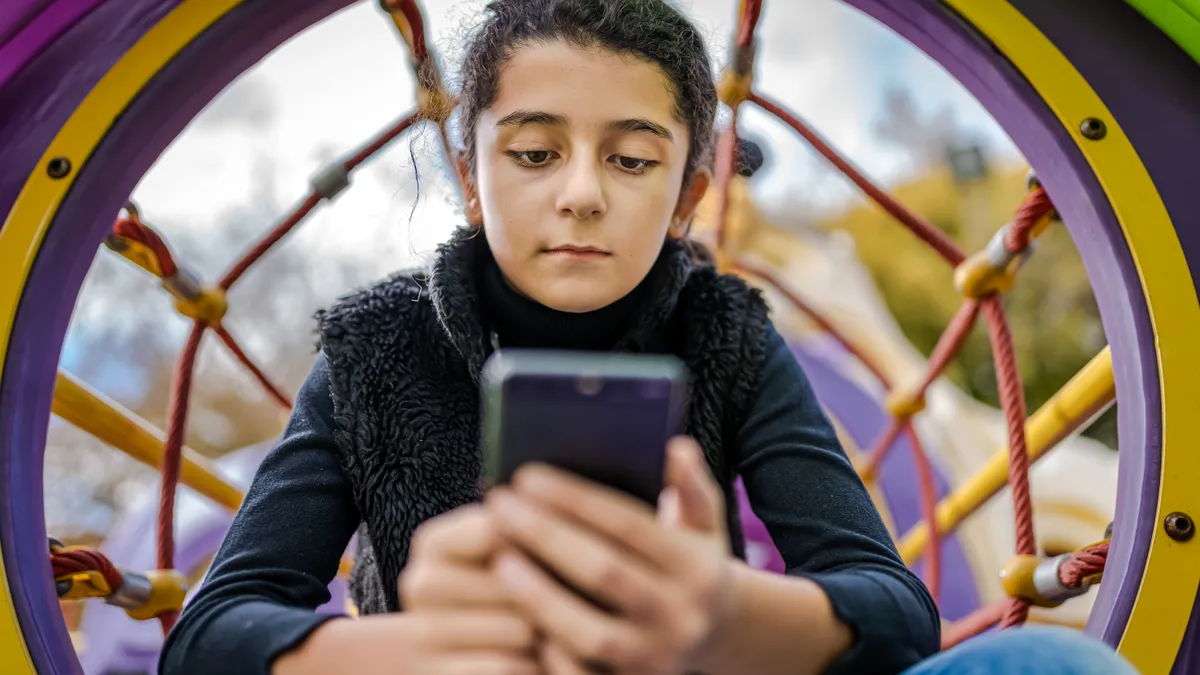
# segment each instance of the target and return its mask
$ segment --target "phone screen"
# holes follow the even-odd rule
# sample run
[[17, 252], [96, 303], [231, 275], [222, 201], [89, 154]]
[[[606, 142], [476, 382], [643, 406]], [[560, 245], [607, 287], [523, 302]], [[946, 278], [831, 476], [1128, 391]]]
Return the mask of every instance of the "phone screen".
[[663, 485], [666, 441], [681, 431], [685, 379], [683, 366], [673, 357], [576, 354], [568, 352], [522, 352], [496, 353], [485, 370], [484, 450], [489, 479], [495, 484], [507, 482], [518, 467], [526, 462], [543, 462], [571, 471], [654, 504]]

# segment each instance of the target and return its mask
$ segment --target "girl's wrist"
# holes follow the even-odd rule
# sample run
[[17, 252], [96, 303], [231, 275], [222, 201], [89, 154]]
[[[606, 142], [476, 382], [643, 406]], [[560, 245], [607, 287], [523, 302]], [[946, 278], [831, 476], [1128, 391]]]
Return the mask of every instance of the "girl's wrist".
[[726, 604], [714, 624], [714, 632], [708, 643], [697, 655], [695, 669], [708, 675], [722, 675], [749, 672], [766, 674], [776, 672], [801, 673], [817, 673], [852, 645], [853, 637], [850, 627], [837, 618], [829, 599], [821, 587], [811, 580], [755, 570], [740, 560], [730, 560]]

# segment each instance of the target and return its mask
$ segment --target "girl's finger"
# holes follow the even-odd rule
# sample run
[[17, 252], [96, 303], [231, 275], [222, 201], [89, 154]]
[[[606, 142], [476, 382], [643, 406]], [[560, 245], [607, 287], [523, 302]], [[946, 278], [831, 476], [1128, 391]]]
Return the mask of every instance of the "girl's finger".
[[616, 667], [611, 672], [623, 672], [622, 667], [641, 662], [646, 648], [644, 631], [618, 617], [604, 612], [563, 587], [542, 570], [522, 556], [512, 553], [504, 553], [498, 558], [495, 571], [511, 590], [524, 611], [551, 642], [558, 641], [568, 650], [577, 662]]
[[669, 538], [662, 535], [664, 531], [651, 507], [631, 496], [559, 469], [543, 465], [531, 465], [518, 470], [512, 481], [512, 492], [537, 503], [556, 513], [562, 514], [637, 554], [664, 570], [669, 571], [686, 551]]
[[468, 652], [440, 657], [432, 668], [423, 667], [419, 675], [483, 675], [542, 675], [538, 665], [531, 657], [523, 657], [501, 652]]
[[401, 603], [405, 608], [416, 610], [447, 608], [493, 608], [500, 609], [512, 607], [513, 603], [508, 591], [483, 565], [467, 566], [459, 564], [446, 563], [440, 564], [409, 565], [401, 575], [398, 586]]
[[466, 562], [484, 562], [494, 554], [501, 542], [489, 513], [479, 505], [472, 503], [423, 522], [415, 531], [411, 540], [411, 548], [415, 555], [429, 556], [438, 559]]
[[657, 512], [659, 522], [664, 525], [670, 527], [676, 527], [682, 524], [680, 510], [678, 490], [672, 486], [667, 486], [659, 495]]
[[539, 663], [545, 675], [595, 675], [603, 671], [603, 669], [590, 670], [573, 658], [571, 654], [556, 641], [548, 641], [540, 648]]
[[431, 651], [486, 650], [530, 655], [535, 653], [537, 635], [532, 625], [521, 616], [513, 612], [484, 610], [465, 610], [445, 611], [425, 611], [412, 613], [418, 640], [429, 647]]
[[527, 553], [572, 587], [599, 603], [628, 615], [641, 616], [657, 615], [660, 605], [661, 583], [652, 576], [651, 571], [620, 547], [569, 521], [560, 518], [541, 506], [516, 496], [510, 492], [499, 490], [490, 495], [489, 505], [496, 510], [498, 526], [510, 544]]
[[677, 494], [680, 521], [686, 528], [708, 533], [725, 530], [723, 494], [710, 472], [698, 444], [690, 438], [676, 436], [668, 445], [667, 472], [666, 481], [669, 487], [674, 488]]

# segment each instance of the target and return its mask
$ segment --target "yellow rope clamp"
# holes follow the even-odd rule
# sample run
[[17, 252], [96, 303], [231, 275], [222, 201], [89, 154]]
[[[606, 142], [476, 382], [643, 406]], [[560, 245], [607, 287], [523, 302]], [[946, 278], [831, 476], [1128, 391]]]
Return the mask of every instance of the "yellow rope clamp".
[[163, 279], [162, 285], [175, 299], [175, 307], [182, 315], [209, 325], [219, 325], [229, 307], [224, 290], [214, 286], [201, 286], [193, 276], [181, 267], [175, 275]]
[[131, 262], [157, 277], [162, 277], [162, 271], [157, 257], [150, 248], [141, 243], [134, 240], [119, 236], [110, 232], [106, 237], [104, 242], [107, 247], [123, 256]]
[[885, 400], [885, 405], [891, 415], [898, 420], [908, 420], [926, 408], [926, 400], [924, 396], [911, 389], [895, 389], [888, 394]]
[[722, 73], [717, 84], [717, 90], [720, 101], [731, 108], [735, 108], [748, 99], [752, 88], [753, 78], [751, 73], [738, 74], [732, 69], [726, 69]]
[[63, 600], [80, 600], [94, 598], [106, 598], [112, 595], [113, 591], [101, 573], [95, 570], [91, 570], [55, 577], [55, 584], [60, 587], [65, 586], [69, 589], [64, 593], [59, 593], [59, 598]]
[[985, 248], [969, 256], [955, 268], [953, 276], [956, 289], [966, 298], [973, 300], [979, 300], [992, 295], [1008, 293], [1015, 283], [1016, 273], [1028, 255], [1009, 252], [1003, 243], [1010, 225], [1006, 224], [997, 231]]
[[[953, 277], [956, 289], [967, 299], [979, 300], [990, 296], [1009, 292], [1015, 283], [1016, 273], [1032, 252], [1032, 245], [1026, 250], [1018, 252], [1008, 251], [1004, 241], [1011, 226], [1011, 221], [1000, 228], [983, 249], [971, 255], [955, 268]], [[1037, 221], [1030, 230], [1030, 244], [1040, 237], [1050, 225], [1058, 219], [1057, 211], [1052, 211]], [[1042, 186], [1034, 173], [1030, 172], [1027, 182], [1030, 192]]]

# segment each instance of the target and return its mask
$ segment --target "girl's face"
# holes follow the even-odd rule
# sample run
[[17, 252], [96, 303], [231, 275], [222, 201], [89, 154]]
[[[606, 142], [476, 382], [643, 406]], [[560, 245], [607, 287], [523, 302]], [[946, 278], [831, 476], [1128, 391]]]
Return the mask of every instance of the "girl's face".
[[584, 312], [604, 307], [630, 292], [649, 273], [667, 235], [680, 236], [708, 184], [708, 172], [698, 170], [684, 191], [683, 176], [690, 143], [687, 126], [674, 116], [675, 98], [668, 78], [655, 65], [600, 49], [583, 49], [556, 42], [519, 48], [501, 70], [495, 103], [480, 115], [476, 131], [475, 177], [467, 182], [468, 218], [484, 224], [484, 233], [504, 276], [518, 292], [559, 311]]

